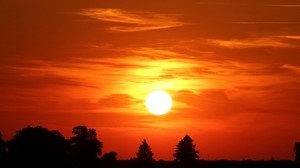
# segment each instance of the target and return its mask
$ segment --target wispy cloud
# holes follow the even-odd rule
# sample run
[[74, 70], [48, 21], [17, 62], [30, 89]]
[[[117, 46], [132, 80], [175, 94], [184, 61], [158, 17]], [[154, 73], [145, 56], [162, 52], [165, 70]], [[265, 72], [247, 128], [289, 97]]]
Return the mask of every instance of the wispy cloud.
[[127, 94], [112, 94], [100, 99], [99, 100], [99, 104], [100, 104], [105, 107], [123, 108], [127, 108], [131, 106], [134, 103], [141, 103], [134, 100], [136, 99]]
[[279, 38], [273, 37], [260, 37], [262, 38], [243, 39], [235, 39], [227, 40], [211, 39], [207, 40], [209, 44], [210, 44], [222, 47], [231, 48], [243, 49], [248, 48], [262, 48], [266, 47], [277, 48], [294, 48], [295, 46], [295, 45], [288, 43], [283, 40]]
[[291, 25], [300, 24], [300, 22], [263, 22], [247, 21], [243, 21], [241, 22], [234, 22], [234, 24], [247, 25]]
[[295, 72], [300, 74], [300, 67], [295, 65], [287, 64], [285, 64], [281, 66], [281, 68], [291, 70]]
[[300, 35], [282, 35], [280, 36], [275, 36], [273, 37], [283, 38], [295, 40], [300, 40]]
[[179, 27], [185, 25], [185, 23], [180, 21], [175, 18], [175, 15], [165, 14], [161, 14], [149, 12], [145, 12], [129, 11], [121, 9], [97, 9], [93, 8], [95, 9], [83, 9], [78, 13], [81, 15], [89, 17], [101, 21], [117, 23], [121, 24], [123, 25], [109, 27], [109, 30], [123, 32], [127, 32], [144, 31], [162, 29], [175, 27]]
[[150, 58], [155, 59], [159, 59], [163, 58], [163, 59], [179, 57], [183, 55], [176, 52], [169, 50], [158, 49], [150, 48], [140, 48], [138, 49], [133, 49], [131, 52], [134, 54], [139, 55]]
[[274, 7], [281, 7], [294, 8], [299, 8], [300, 6], [300, 4], [269, 4], [265, 6]]

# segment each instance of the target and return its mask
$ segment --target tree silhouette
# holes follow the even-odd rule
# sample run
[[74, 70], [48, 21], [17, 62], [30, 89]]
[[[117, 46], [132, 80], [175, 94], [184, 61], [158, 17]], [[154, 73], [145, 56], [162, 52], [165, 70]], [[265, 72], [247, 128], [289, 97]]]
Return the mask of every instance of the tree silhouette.
[[151, 150], [150, 146], [148, 145], [146, 140], [145, 139], [141, 142], [143, 143], [139, 146], [139, 149], [137, 153], [136, 152], [137, 158], [137, 160], [144, 161], [154, 161], [153, 156], [153, 152]]
[[99, 157], [97, 156], [102, 154], [102, 142], [100, 142], [97, 138], [96, 130], [94, 129], [89, 129], [85, 126], [80, 125], [73, 128], [72, 132], [74, 136], [70, 138], [70, 152], [73, 157], [80, 160], [84, 160], [86, 161], [91, 160], [95, 160]]
[[2, 158], [3, 160], [6, 155], [6, 144], [4, 140], [2, 138], [2, 134], [0, 131], [0, 161]]
[[54, 130], [50, 131], [46, 128], [40, 126], [34, 127], [29, 126], [18, 131], [8, 143], [8, 151], [11, 156], [16, 159], [29, 162], [38, 161], [53, 161], [51, 162], [57, 161], [61, 159], [65, 156], [67, 147], [65, 139], [62, 134]]
[[296, 142], [294, 146], [295, 160], [296, 161], [300, 161], [300, 142]]
[[173, 155], [174, 156], [176, 161], [185, 162], [191, 162], [199, 159], [199, 150], [198, 152], [195, 148], [196, 145], [193, 144], [193, 140], [187, 135], [185, 135], [185, 137], [181, 140], [179, 142], [176, 147], [175, 152]]

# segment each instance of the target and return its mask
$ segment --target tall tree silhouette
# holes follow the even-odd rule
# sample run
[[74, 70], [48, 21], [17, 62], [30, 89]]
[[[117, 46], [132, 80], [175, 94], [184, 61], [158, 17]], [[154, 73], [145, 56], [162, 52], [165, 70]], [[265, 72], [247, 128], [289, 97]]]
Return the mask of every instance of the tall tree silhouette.
[[102, 154], [102, 148], [103, 144], [97, 138], [96, 130], [94, 129], [89, 129], [85, 126], [83, 126], [79, 125], [79, 126], [74, 127], [72, 131], [73, 135], [74, 136], [70, 138], [70, 152], [73, 157], [80, 160], [84, 160], [88, 161], [91, 160], [95, 160], [99, 157], [97, 156]]
[[66, 141], [63, 135], [56, 130], [50, 131], [46, 128], [40, 126], [34, 127], [29, 126], [18, 131], [8, 143], [8, 151], [15, 159], [29, 162], [34, 161], [44, 161], [48, 160], [52, 162], [60, 160], [65, 156], [67, 148]]
[[136, 153], [137, 157], [138, 160], [143, 161], [154, 161], [153, 156], [153, 152], [152, 152], [150, 147], [145, 139], [144, 139], [140, 145], [139, 148], [138, 152]]
[[199, 159], [199, 151], [196, 150], [195, 147], [197, 145], [193, 144], [193, 140], [187, 135], [185, 135], [185, 137], [181, 140], [179, 142], [176, 147], [175, 152], [173, 155], [174, 156], [176, 161], [185, 162], [191, 162]]
[[0, 161], [2, 158], [3, 160], [6, 155], [6, 144], [2, 137], [2, 133], [0, 131]]
[[294, 146], [295, 160], [296, 161], [300, 161], [300, 142], [296, 142]]

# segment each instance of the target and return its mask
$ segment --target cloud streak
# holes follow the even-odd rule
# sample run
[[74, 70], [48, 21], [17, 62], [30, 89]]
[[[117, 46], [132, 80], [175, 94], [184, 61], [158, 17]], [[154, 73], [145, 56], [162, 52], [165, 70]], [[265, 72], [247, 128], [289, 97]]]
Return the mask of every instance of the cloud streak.
[[295, 40], [300, 40], [300, 35], [282, 35], [280, 36], [275, 36], [273, 37], [283, 38]]
[[227, 48], [239, 49], [254, 48], [292, 48], [297, 47], [294, 45], [286, 42], [280, 38], [272, 37], [260, 37], [262, 38], [243, 39], [234, 39], [226, 40], [212, 39], [208, 39], [207, 41], [209, 44]]
[[281, 68], [290, 70], [295, 72], [299, 74], [300, 74], [300, 67], [295, 65], [287, 64], [285, 64], [281, 66]]
[[115, 26], [111, 26], [110, 25], [109, 30], [113, 31], [122, 32], [130, 32], [143, 31], [163, 29], [184, 26], [186, 23], [180, 21], [176, 19], [174, 15], [166, 14], [160, 14], [149, 12], [143, 12], [129, 11], [121, 9], [97, 9], [93, 8], [95, 9], [83, 9], [78, 13], [81, 15], [85, 16], [104, 22], [110, 22], [115, 23], [121, 25]]
[[300, 22], [259, 22], [253, 21], [255, 22], [251, 21], [253, 22], [249, 21], [244, 21], [242, 22], [234, 22], [234, 24], [247, 25], [289, 25], [300, 24]]
[[265, 6], [274, 7], [280, 7], [293, 8], [299, 8], [300, 6], [300, 4], [270, 4]]

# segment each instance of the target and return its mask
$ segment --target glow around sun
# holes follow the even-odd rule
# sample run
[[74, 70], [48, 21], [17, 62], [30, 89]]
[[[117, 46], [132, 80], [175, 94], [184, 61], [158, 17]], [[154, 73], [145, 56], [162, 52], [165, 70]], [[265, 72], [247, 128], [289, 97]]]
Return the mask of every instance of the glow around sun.
[[145, 103], [147, 108], [152, 114], [157, 115], [161, 115], [165, 114], [171, 109], [172, 105], [172, 99], [170, 95], [166, 92], [161, 90], [157, 90], [148, 94], [148, 95], [146, 98]]

